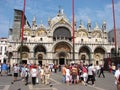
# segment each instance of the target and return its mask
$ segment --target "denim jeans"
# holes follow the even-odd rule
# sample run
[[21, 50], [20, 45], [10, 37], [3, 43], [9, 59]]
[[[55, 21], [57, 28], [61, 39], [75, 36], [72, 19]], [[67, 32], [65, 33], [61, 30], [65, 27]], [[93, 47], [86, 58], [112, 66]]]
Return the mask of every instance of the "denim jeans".
[[62, 78], [62, 82], [65, 83], [66, 81], [66, 75], [63, 75]]

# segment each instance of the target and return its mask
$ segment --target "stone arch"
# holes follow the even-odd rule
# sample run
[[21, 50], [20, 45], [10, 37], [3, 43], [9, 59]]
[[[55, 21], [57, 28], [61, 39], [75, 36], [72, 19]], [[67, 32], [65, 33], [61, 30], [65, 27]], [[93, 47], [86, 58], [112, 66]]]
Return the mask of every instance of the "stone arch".
[[21, 45], [18, 49], [18, 52], [21, 52], [22, 49], [22, 52], [30, 52], [29, 48], [27, 47], [29, 46], [24, 45], [22, 47]]
[[58, 27], [54, 30], [53, 35], [53, 40], [60, 39], [67, 39], [71, 41], [72, 37], [71, 39], [71, 34], [70, 30], [66, 27], [65, 26], [62, 26]]
[[36, 54], [38, 52], [44, 52], [45, 55], [46, 53], [46, 48], [42, 45], [38, 45], [34, 47], [34, 54]]
[[66, 64], [70, 63], [70, 59], [71, 47], [69, 43], [65, 42], [58, 42], [60, 43], [56, 43], [56, 45], [54, 47], [54, 53], [55, 53], [53, 57], [54, 57], [54, 59], [53, 63], [58, 64]]
[[[45, 63], [45, 58], [46, 50], [45, 46], [42, 45], [38, 45], [34, 47], [34, 54], [35, 60], [39, 61], [38, 62], [38, 64], [43, 65], [41, 64]], [[36, 62], [37, 61], [35, 61], [35, 62]]]
[[86, 64], [90, 63], [90, 53], [91, 51], [89, 47], [87, 46], [82, 46], [79, 50], [79, 59], [85, 63], [88, 63]]
[[[21, 45], [18, 49], [19, 59], [21, 59], [23, 60], [19, 61], [21, 63], [25, 63], [26, 65], [29, 57], [29, 55], [30, 51], [28, 47], [29, 46], [24, 45], [22, 47]], [[21, 57], [22, 55], [22, 58]]]
[[94, 51], [94, 57], [93, 55], [94, 59], [94, 63], [97, 64], [103, 64], [103, 59], [105, 58], [105, 54], [106, 52], [104, 48], [102, 47], [96, 47]]
[[115, 48], [111, 48], [111, 57], [114, 56], [115, 56]]

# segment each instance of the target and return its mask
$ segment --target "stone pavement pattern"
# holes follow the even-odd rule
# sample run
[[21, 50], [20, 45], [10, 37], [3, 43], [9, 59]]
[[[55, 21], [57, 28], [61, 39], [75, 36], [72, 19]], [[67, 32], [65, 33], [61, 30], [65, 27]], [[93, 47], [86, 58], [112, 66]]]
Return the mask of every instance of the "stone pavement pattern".
[[[13, 79], [13, 77], [11, 76], [0, 76], [0, 90], [20, 90], [18, 89], [25, 90], [117, 90], [115, 85], [114, 82], [114, 76], [111, 74], [107, 72], [106, 71], [105, 76], [107, 77], [103, 78], [102, 77], [100, 78], [97, 77], [96, 79], [95, 86], [90, 86], [92, 85], [85, 86], [81, 84], [71, 85], [67, 85], [62, 83], [61, 80], [62, 77], [60, 72], [56, 73], [52, 73], [51, 76], [50, 80], [52, 85], [54, 86], [50, 87], [50, 85], [45, 85], [40, 83], [35, 85], [36, 86], [34, 86], [30, 84], [26, 86], [24, 84], [26, 83], [22, 81], [18, 81], [13, 84], [11, 84], [11, 82]], [[30, 82], [32, 81], [30, 80], [29, 80]]]

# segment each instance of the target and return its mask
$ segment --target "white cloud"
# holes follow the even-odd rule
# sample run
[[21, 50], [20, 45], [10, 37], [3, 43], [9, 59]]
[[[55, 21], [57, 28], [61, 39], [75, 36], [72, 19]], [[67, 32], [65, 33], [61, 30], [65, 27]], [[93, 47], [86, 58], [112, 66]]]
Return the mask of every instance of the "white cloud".
[[[76, 14], [77, 21], [78, 20], [82, 19], [84, 21], [82, 22], [86, 22], [83, 24], [87, 24], [87, 20], [90, 19], [91, 19], [91, 23], [94, 24], [96, 23], [94, 22], [99, 22], [97, 23], [101, 25], [98, 26], [101, 26], [104, 19], [105, 21], [106, 19], [107, 24], [107, 28], [110, 29], [114, 28], [113, 27], [113, 23], [112, 8], [112, 4], [109, 4], [105, 6], [103, 10], [94, 10], [90, 8], [79, 8]], [[115, 4], [115, 8], [116, 20], [116, 24], [117, 28], [120, 28], [120, 24], [119, 26], [120, 20], [120, 10], [118, 9], [120, 6], [120, 0], [119, 2]]]

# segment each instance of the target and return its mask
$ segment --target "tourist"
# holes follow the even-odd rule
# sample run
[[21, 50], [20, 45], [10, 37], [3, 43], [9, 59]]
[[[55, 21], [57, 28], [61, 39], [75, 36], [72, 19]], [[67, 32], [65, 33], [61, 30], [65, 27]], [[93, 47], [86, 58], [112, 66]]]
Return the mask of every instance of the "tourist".
[[5, 60], [1, 67], [2, 72], [1, 75], [3, 76], [7, 76], [7, 72], [8, 68], [6, 62]]
[[115, 76], [114, 74], [115, 78], [115, 83], [117, 87], [117, 90], [120, 90], [120, 64], [118, 64], [117, 67], [118, 68], [115, 72]]
[[65, 64], [62, 68], [62, 82], [65, 83], [66, 83], [66, 68]]
[[30, 73], [32, 78], [32, 84], [35, 85], [36, 83], [36, 78], [38, 75], [37, 67], [35, 66], [31, 69]]
[[69, 66], [66, 66], [66, 84], [69, 84], [70, 80], [71, 82], [70, 77], [70, 71]]
[[42, 66], [40, 71], [40, 75], [41, 83], [44, 84], [45, 84], [45, 77], [44, 66]]
[[49, 67], [48, 66], [47, 64], [44, 70], [45, 74], [45, 83], [47, 86], [50, 82], [49, 83], [50, 73], [51, 71]]
[[91, 63], [88, 67], [88, 78], [86, 82], [88, 84], [89, 81], [92, 81], [92, 85], [94, 86], [95, 78], [95, 73], [94, 69], [95, 71], [94, 66], [93, 67]]
[[104, 79], [105, 77], [104, 73], [104, 69], [103, 65], [100, 65], [100, 72], [98, 77], [100, 77], [102, 73]]
[[14, 76], [14, 82], [17, 81], [18, 74], [19, 72], [19, 67], [17, 63], [13, 68]]

